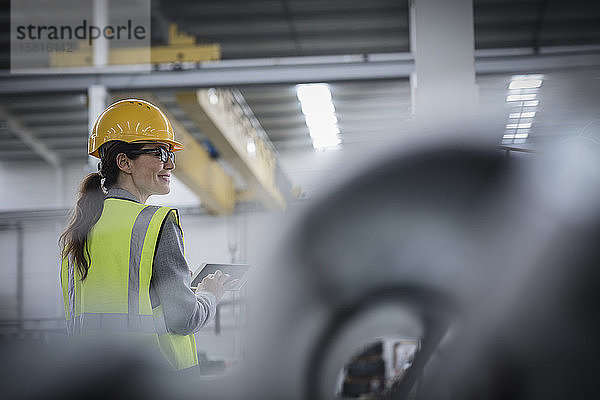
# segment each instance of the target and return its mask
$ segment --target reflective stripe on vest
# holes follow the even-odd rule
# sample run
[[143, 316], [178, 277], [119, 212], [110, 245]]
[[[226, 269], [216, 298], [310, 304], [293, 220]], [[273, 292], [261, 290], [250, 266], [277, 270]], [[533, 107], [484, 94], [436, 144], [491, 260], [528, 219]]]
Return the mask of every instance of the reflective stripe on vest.
[[129, 272], [128, 289], [128, 311], [129, 321], [128, 326], [129, 330], [135, 331], [141, 328], [139, 314], [139, 289], [140, 291], [139, 278], [140, 266], [144, 241], [147, 232], [152, 218], [159, 208], [155, 206], [147, 206], [138, 215], [132, 229], [130, 244]]
[[69, 317], [67, 320], [67, 331], [69, 335], [73, 335], [75, 333], [74, 329], [74, 319], [76, 314], [75, 309], [75, 277], [73, 264], [70, 262], [68, 262], [68, 291], [69, 313]]
[[[147, 315], [141, 315], [133, 316], [130, 314], [106, 313], [93, 313], [85, 312], [73, 319], [72, 323], [76, 331], [91, 330], [113, 331], [124, 332], [133, 332], [155, 334], [156, 330], [153, 316]], [[132, 328], [131, 320], [136, 319], [135, 328]]]

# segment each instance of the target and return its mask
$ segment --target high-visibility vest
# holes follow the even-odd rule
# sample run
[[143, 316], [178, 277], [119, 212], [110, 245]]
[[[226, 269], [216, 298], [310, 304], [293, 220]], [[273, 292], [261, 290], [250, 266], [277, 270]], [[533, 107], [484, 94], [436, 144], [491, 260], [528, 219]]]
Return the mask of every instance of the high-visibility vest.
[[161, 305], [152, 310], [150, 298], [150, 283], [155, 252], [161, 228], [169, 213], [173, 211], [180, 227], [177, 210], [167, 207], [150, 206], [124, 199], [106, 198], [101, 216], [88, 235], [87, 246], [91, 262], [86, 279], [82, 282], [77, 270], [67, 257], [63, 257], [61, 268], [61, 279], [68, 332], [72, 335], [106, 334], [115, 333], [122, 336], [125, 332], [127, 337], [136, 337], [155, 344], [174, 368], [180, 370], [198, 366], [197, 350], [194, 335], [180, 335], [168, 332]]

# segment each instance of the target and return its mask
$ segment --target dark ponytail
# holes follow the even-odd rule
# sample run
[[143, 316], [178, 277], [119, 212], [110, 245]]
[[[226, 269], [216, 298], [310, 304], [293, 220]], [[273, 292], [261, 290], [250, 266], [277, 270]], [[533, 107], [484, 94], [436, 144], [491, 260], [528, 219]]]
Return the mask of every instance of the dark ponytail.
[[82, 280], [86, 278], [89, 267], [89, 251], [87, 247], [87, 236], [91, 228], [99, 219], [103, 209], [104, 193], [101, 186], [102, 175], [98, 172], [87, 175], [80, 186], [79, 192], [79, 196], [71, 217], [70, 223], [60, 237], [59, 243], [63, 250], [63, 256], [70, 256], [70, 261], [76, 265]]
[[[144, 145], [140, 143], [131, 144], [119, 141], [113, 141], [102, 145], [101, 150], [102, 157], [100, 171], [86, 176], [80, 186], [78, 199], [72, 213], [70, 221], [59, 239], [59, 245], [62, 250], [63, 257], [68, 257], [70, 262], [76, 266], [82, 281], [86, 279], [91, 263], [87, 240], [88, 235], [91, 229], [99, 219], [102, 213], [106, 189], [114, 187], [117, 182], [120, 171], [115, 160], [118, 154], [141, 149]], [[130, 159], [134, 159], [139, 156], [127, 154]]]

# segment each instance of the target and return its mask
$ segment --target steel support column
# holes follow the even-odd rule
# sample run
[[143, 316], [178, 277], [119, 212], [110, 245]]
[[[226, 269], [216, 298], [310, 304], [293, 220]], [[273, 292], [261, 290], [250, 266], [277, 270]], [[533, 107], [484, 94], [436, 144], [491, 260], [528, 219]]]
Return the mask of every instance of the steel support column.
[[[102, 35], [93, 41], [93, 62], [95, 67], [103, 67], [108, 65], [109, 44], [107, 39]], [[108, 0], [93, 0], [92, 18], [94, 26], [107, 26], [109, 21], [108, 14]]]
[[[105, 86], [103, 85], [91, 85], [87, 88], [88, 100], [88, 135], [90, 135], [97, 118], [100, 115], [107, 105], [109, 100], [109, 95]], [[98, 159], [88, 155], [88, 165], [90, 172], [95, 172], [97, 168]]]
[[472, 0], [410, 0], [410, 42], [415, 61], [415, 73], [411, 79], [414, 108], [416, 112], [417, 120], [430, 121], [434, 118], [442, 118], [462, 114], [467, 110], [473, 110], [477, 104], [478, 94], [475, 82], [474, 37], [473, 8]]

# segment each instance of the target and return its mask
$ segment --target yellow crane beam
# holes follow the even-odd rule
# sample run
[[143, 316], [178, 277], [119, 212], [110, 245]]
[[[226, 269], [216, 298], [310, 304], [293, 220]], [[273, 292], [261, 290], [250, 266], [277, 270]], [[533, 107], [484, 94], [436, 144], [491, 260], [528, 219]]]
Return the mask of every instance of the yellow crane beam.
[[243, 178], [256, 199], [270, 210], [284, 210], [286, 206], [286, 199], [290, 193], [283, 193], [276, 180], [277, 168], [277, 158], [272, 146], [264, 135], [260, 135], [248, 118], [230, 90], [224, 89], [201, 89], [194, 91], [176, 93], [176, 100], [189, 118], [196, 123], [201, 131], [212, 143], [217, 149], [221, 155]]

